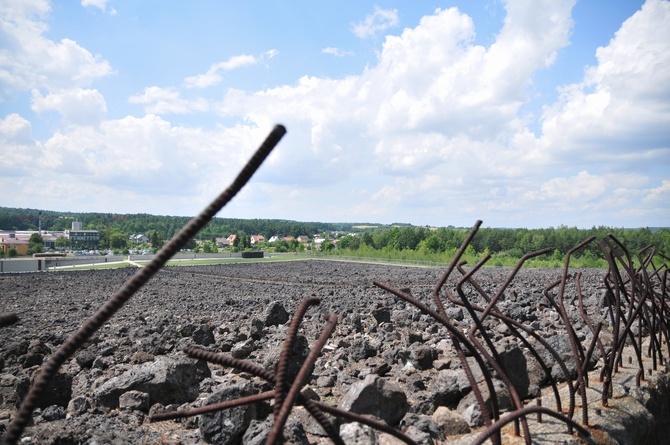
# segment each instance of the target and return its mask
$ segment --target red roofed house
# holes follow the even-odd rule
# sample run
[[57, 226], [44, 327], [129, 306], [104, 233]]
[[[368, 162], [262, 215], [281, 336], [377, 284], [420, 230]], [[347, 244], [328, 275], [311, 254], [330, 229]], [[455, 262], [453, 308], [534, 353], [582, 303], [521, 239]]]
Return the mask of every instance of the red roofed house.
[[253, 235], [251, 236], [251, 240], [250, 242], [252, 245], [266, 241], [265, 240], [265, 238], [261, 235]]

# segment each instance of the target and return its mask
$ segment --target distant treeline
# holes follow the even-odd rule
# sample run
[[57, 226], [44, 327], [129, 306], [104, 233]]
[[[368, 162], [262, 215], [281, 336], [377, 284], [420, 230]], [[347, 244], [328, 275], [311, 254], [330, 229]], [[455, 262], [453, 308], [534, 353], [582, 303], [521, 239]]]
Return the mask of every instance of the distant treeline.
[[[41, 211], [41, 230], [58, 231], [70, 229], [73, 219], [81, 220], [83, 229], [105, 231], [103, 230], [115, 229], [127, 234], [145, 234], [156, 231], [165, 239], [170, 239], [192, 218], [177, 216], [164, 216], [145, 214], [79, 213]], [[353, 224], [340, 224], [313, 222], [299, 222], [287, 220], [267, 219], [245, 219], [215, 218], [198, 234], [197, 239], [210, 239], [214, 237], [224, 237], [241, 232], [251, 235], [262, 235], [267, 239], [272, 236], [296, 236], [305, 235], [310, 236], [317, 233], [336, 231], [351, 231]], [[0, 207], [0, 229], [13, 230], [38, 230], [40, 210], [8, 208]]]
[[[557, 259], [561, 259], [570, 249], [594, 235], [598, 241], [612, 234], [633, 254], [650, 245], [654, 246], [656, 251], [667, 256], [670, 254], [670, 229], [660, 229], [652, 230], [647, 228], [629, 229], [602, 227], [596, 227], [589, 229], [581, 229], [559, 226], [558, 228], [538, 229], [514, 229], [480, 228], [470, 244], [471, 253], [503, 254], [511, 258], [519, 258], [525, 254], [547, 248], [552, 249], [552, 255]], [[406, 227], [361, 234], [360, 237], [344, 237], [338, 241], [338, 250], [344, 249], [354, 252], [358, 250], [397, 251], [412, 251], [421, 252], [425, 255], [448, 252], [454, 253], [461, 245], [471, 229], [443, 228], [429, 230], [419, 227]], [[602, 256], [596, 242], [592, 242], [585, 249], [581, 249], [577, 256], [587, 254], [596, 257]]]
[[[272, 236], [294, 236], [320, 234], [332, 239], [331, 233], [340, 232], [338, 250], [415, 251], [430, 253], [450, 252], [460, 246], [470, 229], [453, 227], [431, 228], [399, 224], [385, 225], [366, 223], [337, 223], [305, 222], [271, 219], [243, 219], [215, 218], [198, 234], [197, 239], [210, 240], [215, 237], [226, 237], [232, 234], [263, 235], [267, 241]], [[481, 228], [471, 243], [471, 249], [476, 253], [504, 254], [517, 258], [526, 253], [550, 247], [557, 257], [591, 236], [601, 239], [611, 233], [633, 253], [649, 245], [653, 245], [659, 253], [670, 256], [670, 228], [648, 228], [626, 229], [600, 226], [588, 229], [560, 226], [556, 228], [538, 229], [522, 229]], [[41, 229], [52, 231], [69, 229], [74, 218], [80, 220], [84, 229], [98, 230], [103, 233], [120, 232], [126, 235], [157, 232], [165, 240], [170, 239], [189, 221], [189, 217], [149, 215], [145, 214], [71, 213], [0, 207], [0, 229], [13, 230], [37, 230], [41, 215]], [[597, 244], [592, 242], [585, 251], [599, 256]], [[357, 233], [357, 236], [341, 236], [345, 233]]]

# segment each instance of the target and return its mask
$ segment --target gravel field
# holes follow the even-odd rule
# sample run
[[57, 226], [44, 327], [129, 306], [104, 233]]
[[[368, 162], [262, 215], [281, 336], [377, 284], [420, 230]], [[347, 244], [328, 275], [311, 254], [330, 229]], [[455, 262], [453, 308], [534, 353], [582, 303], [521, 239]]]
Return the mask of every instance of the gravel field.
[[[296, 370], [325, 325], [324, 314], [335, 313], [339, 322], [315, 365], [309, 384], [311, 395], [322, 401], [350, 409], [352, 394], [361, 384], [379, 385], [379, 379], [392, 385], [399, 398], [383, 400], [383, 412], [369, 412], [394, 427], [418, 429], [414, 436], [420, 443], [450, 442], [471, 431], [481, 430], [481, 417], [472, 412], [473, 398], [446, 329], [408, 304], [373, 284], [375, 279], [408, 293], [432, 307], [431, 292], [443, 273], [443, 269], [315, 260], [163, 268], [64, 365], [33, 417], [35, 425], [25, 430], [23, 443], [83, 444], [124, 443], [263, 443], [272, 418], [270, 402], [176, 421], [148, 422], [149, 415], [199, 406], [273, 388], [250, 374], [185, 357], [184, 348], [194, 346], [242, 359], [274, 371], [293, 313], [303, 300], [314, 295], [322, 301], [307, 311], [294, 349]], [[131, 269], [0, 275], [0, 312], [16, 312], [21, 322], [0, 330], [0, 430], [4, 430], [43, 361], [136, 272]], [[561, 276], [561, 270], [521, 269], [499, 303], [498, 309], [542, 335], [569, 362], [569, 349], [564, 326], [541, 292]], [[509, 337], [504, 326], [486, 322], [498, 350], [522, 361], [523, 367], [515, 384], [521, 397], [533, 401], [548, 380], [535, 361]], [[295, 408], [284, 432], [289, 443], [330, 443], [302, 408]], [[581, 288], [588, 314], [599, 321], [604, 313], [601, 284], [604, 270], [580, 270]], [[592, 335], [579, 318], [573, 279], [565, 291], [566, 306], [580, 340], [587, 348]], [[486, 267], [474, 276], [488, 294], [493, 296], [512, 270]], [[347, 424], [339, 428], [348, 443], [385, 443], [381, 434]], [[466, 330], [473, 326], [467, 312], [444, 299], [448, 317], [459, 329]], [[461, 429], [449, 432], [434, 418], [437, 410], [457, 415]], [[468, 298], [485, 307], [486, 303], [472, 287], [466, 287]], [[456, 294], [455, 272], [444, 288]], [[551, 371], [561, 378], [557, 365]]]

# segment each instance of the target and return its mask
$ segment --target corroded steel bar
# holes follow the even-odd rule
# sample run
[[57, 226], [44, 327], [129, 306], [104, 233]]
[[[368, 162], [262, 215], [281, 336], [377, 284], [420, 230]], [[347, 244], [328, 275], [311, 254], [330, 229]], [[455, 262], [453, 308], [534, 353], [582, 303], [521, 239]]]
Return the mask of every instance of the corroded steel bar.
[[590, 432], [584, 427], [578, 423], [564, 415], [546, 407], [534, 405], [536, 406], [528, 406], [520, 410], [514, 411], [484, 430], [475, 440], [471, 445], [481, 445], [495, 433], [500, 431], [507, 424], [517, 418], [535, 413], [542, 413], [553, 417], [576, 429], [582, 437], [589, 438], [591, 437]]
[[[440, 314], [423, 303], [417, 300], [410, 295], [394, 288], [386, 284], [376, 280], [373, 284], [393, 294], [418, 308], [422, 312], [432, 317], [447, 328], [451, 339], [458, 352], [461, 344], [465, 345], [468, 350], [475, 359], [483, 374], [492, 400], [494, 400], [495, 389], [489, 372], [483, 360], [478, 351], [465, 335], [457, 329], [448, 321], [447, 317]], [[471, 372], [469, 372], [469, 365], [464, 355], [461, 350], [458, 357], [463, 367], [474, 394], [480, 407], [485, 424], [490, 426], [491, 422], [490, 414]], [[492, 413], [497, 420], [498, 409], [494, 409]], [[494, 443], [500, 443], [499, 438], [495, 438]]]
[[446, 282], [451, 273], [458, 263], [473, 238], [483, 222], [481, 220], [477, 220], [470, 232], [459, 248], [454, 257], [441, 277], [438, 281], [433, 290], [433, 299], [438, 309], [438, 313], [446, 318], [444, 308], [439, 295], [441, 289]]
[[261, 393], [235, 399], [191, 409], [171, 412], [157, 413], [149, 417], [149, 422], [156, 422], [189, 417], [213, 412], [259, 402], [271, 399], [274, 397], [274, 391], [268, 391]]
[[286, 380], [289, 361], [295, 339], [296, 339], [299, 327], [309, 306], [320, 304], [321, 299], [315, 297], [311, 297], [302, 301], [302, 302], [296, 310], [284, 343], [277, 367], [275, 386], [274, 414], [275, 418], [277, 416], [286, 396], [289, 386]]
[[277, 124], [271, 132], [240, 172], [231, 185], [227, 188], [198, 215], [189, 221], [168, 244], [163, 247], [148, 264], [141, 268], [91, 317], [54, 353], [50, 356], [32, 385], [28, 394], [24, 399], [15, 417], [8, 427], [3, 439], [4, 444], [16, 444], [31, 419], [31, 416], [47, 386], [62, 364], [96, 331], [115, 314], [136, 291], [150, 280], [153, 275], [198, 232], [244, 187], [287, 131], [283, 126]]
[[[495, 370], [507, 388], [517, 410], [523, 407], [523, 405], [517, 391], [502, 366], [502, 361], [491, 339], [479, 318], [472, 307], [462, 288], [464, 284], [491, 256], [486, 254], [473, 268], [472, 270], [465, 274], [457, 284], [457, 293], [476, 325], [469, 331], [468, 338], [480, 352], [482, 356]], [[522, 424], [524, 431], [524, 437], [527, 445], [531, 444], [530, 434], [527, 423], [526, 417], [521, 417]], [[489, 348], [491, 355], [486, 349], [477, 339], [474, 334], [477, 329]], [[518, 422], [515, 421], [515, 435], [520, 435]], [[490, 399], [493, 401], [493, 394]]]
[[274, 420], [274, 424], [273, 428], [268, 436], [266, 444], [271, 445], [277, 443], [286, 422], [293, 406], [297, 399], [301, 388], [307, 381], [312, 372], [313, 366], [335, 327], [337, 322], [337, 316], [331, 313], [326, 315], [327, 323], [317, 341], [310, 351], [292, 385], [286, 396], [280, 409]]
[[390, 427], [382, 422], [374, 420], [372, 418], [360, 415], [349, 411], [345, 411], [340, 409], [318, 401], [313, 401], [316, 406], [323, 411], [333, 415], [357, 422], [394, 436], [395, 437], [409, 445], [417, 445], [416, 442], [401, 432]]

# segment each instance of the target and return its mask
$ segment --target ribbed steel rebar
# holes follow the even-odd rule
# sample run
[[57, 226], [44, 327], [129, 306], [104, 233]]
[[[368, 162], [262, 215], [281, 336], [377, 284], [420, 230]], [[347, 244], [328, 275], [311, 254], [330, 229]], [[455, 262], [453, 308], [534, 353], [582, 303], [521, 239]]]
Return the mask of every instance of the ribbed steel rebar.
[[224, 190], [215, 200], [181, 229], [176, 236], [157, 253], [152, 261], [137, 271], [105, 304], [62, 344], [60, 348], [50, 356], [32, 385], [28, 394], [24, 399], [15, 417], [9, 425], [3, 439], [4, 444], [16, 444], [30, 421], [32, 414], [47, 386], [63, 363], [87, 340], [124, 305], [127, 300], [141, 287], [177, 252], [194, 236], [239, 192], [261, 165], [287, 131], [283, 126], [277, 124], [229, 187]]

